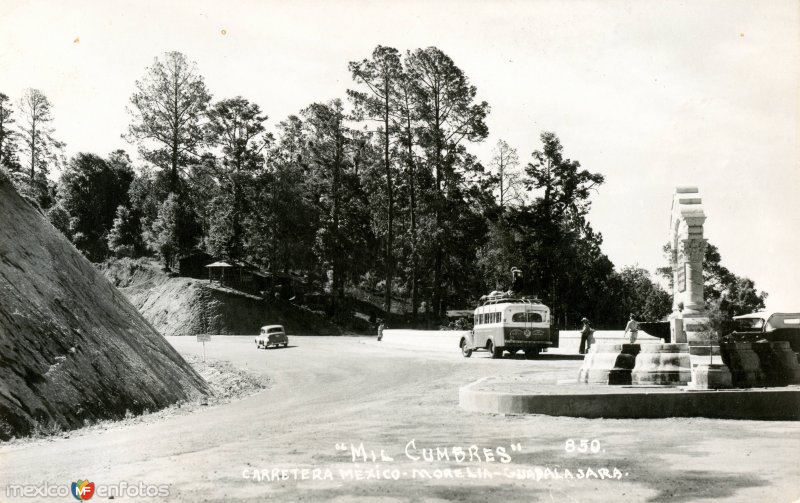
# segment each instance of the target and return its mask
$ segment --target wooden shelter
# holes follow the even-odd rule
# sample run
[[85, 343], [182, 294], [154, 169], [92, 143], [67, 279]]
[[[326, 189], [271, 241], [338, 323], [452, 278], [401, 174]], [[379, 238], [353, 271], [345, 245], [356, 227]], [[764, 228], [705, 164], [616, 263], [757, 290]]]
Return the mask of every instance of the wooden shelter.
[[230, 279], [233, 273], [234, 266], [224, 261], [218, 261], [205, 266], [208, 270], [209, 278], [209, 282], [216, 280], [221, 284], [224, 284], [226, 279], [226, 270], [228, 273], [228, 278]]

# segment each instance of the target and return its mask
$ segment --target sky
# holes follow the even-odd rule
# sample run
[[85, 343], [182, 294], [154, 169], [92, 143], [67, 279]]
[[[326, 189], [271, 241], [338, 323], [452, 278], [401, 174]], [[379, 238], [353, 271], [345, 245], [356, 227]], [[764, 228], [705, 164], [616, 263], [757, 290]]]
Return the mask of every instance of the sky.
[[135, 157], [136, 149], [121, 138], [131, 120], [125, 109], [137, 81], [156, 57], [171, 49], [183, 52], [196, 64], [215, 100], [240, 95], [260, 105], [273, 125], [313, 102], [342, 97], [353, 84], [346, 63], [368, 57], [377, 44], [391, 46], [403, 51], [435, 45], [449, 55], [478, 89], [478, 99], [490, 103], [489, 139], [470, 148], [486, 164], [499, 138], [516, 148], [523, 164], [530, 161], [542, 131], [553, 131], [561, 138], [565, 155], [607, 179], [592, 197], [591, 225], [604, 236], [603, 249], [618, 268], [634, 264], [652, 270], [665, 264], [661, 248], [667, 242], [672, 196], [676, 185], [694, 185], [700, 188], [706, 215], [705, 236], [720, 249], [723, 265], [769, 293], [768, 309], [800, 311], [800, 2], [794, 1], [481, 1], [179, 1], [0, 1], [0, 90], [16, 101], [29, 86], [43, 91], [52, 101], [56, 136], [67, 144], [67, 155], [83, 151], [105, 154], [122, 147]]

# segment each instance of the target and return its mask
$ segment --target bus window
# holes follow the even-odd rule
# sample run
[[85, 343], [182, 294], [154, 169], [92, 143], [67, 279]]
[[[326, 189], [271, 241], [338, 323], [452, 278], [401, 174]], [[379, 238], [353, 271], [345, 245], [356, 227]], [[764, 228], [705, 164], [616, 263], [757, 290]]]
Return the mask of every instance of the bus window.
[[537, 312], [530, 312], [528, 313], [522, 312], [518, 313], [515, 313], [512, 318], [512, 322], [543, 322], [542, 318], [541, 313]]

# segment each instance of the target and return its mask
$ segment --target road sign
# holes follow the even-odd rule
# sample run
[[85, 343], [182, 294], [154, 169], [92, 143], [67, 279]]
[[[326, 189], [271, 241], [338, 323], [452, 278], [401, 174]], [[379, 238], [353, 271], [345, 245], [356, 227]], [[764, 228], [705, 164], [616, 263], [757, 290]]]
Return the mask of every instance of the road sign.
[[197, 334], [197, 342], [202, 342], [203, 344], [203, 361], [204, 363], [206, 358], [205, 351], [205, 343], [211, 341], [211, 338], [210, 334]]

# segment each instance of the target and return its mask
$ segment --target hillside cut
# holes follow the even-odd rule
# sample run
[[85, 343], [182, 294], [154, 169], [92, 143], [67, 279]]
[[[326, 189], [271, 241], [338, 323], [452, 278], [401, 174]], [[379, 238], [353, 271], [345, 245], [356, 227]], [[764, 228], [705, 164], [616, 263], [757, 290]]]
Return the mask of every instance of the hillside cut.
[[121, 418], [126, 414], [159, 409], [182, 400], [190, 400], [209, 393], [206, 383], [141, 315], [43, 215], [19, 196], [9, 182], [0, 175], [0, 440], [26, 435], [38, 429], [54, 430], [74, 428], [99, 419]]
[[144, 260], [131, 260], [127, 258], [104, 263], [100, 270], [158, 331], [165, 336], [187, 336], [205, 333], [219, 335], [249, 335], [259, 333], [261, 326], [271, 324], [283, 324], [290, 335], [299, 334], [339, 335], [340, 329], [316, 313], [301, 308], [290, 302], [262, 298], [195, 278], [171, 277], [164, 273], [158, 265]]

